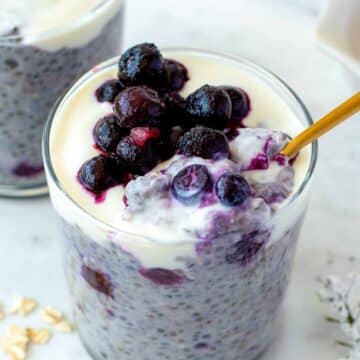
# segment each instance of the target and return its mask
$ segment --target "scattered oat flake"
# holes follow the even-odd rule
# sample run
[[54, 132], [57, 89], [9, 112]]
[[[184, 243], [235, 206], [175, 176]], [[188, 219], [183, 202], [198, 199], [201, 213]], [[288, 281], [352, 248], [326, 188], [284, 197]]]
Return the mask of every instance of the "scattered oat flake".
[[61, 312], [48, 306], [41, 310], [41, 315], [43, 320], [46, 322], [54, 325], [57, 324], [63, 320], [63, 316]]
[[47, 329], [44, 328], [37, 330], [29, 328], [28, 331], [29, 337], [32, 343], [40, 345], [46, 344], [50, 339], [51, 337], [51, 332]]
[[17, 345], [13, 345], [5, 349], [5, 352], [9, 355], [12, 360], [22, 360], [26, 359], [26, 350]]
[[73, 329], [71, 325], [65, 320], [63, 319], [62, 321], [54, 325], [54, 328], [59, 331], [66, 332], [71, 332]]
[[22, 360], [26, 358], [26, 349], [24, 349], [19, 345], [13, 345], [11, 346], [5, 350], [14, 360]]
[[33, 299], [20, 296], [19, 296], [14, 299], [14, 300], [13, 304], [9, 312], [13, 314], [17, 313], [24, 316], [29, 314], [34, 311], [37, 306], [37, 302]]
[[30, 339], [29, 340], [28, 329], [14, 325], [12, 325], [7, 329], [6, 334], [4, 338], [0, 340], [0, 347], [2, 347], [5, 353], [13, 360], [22, 360], [26, 358], [27, 349]]

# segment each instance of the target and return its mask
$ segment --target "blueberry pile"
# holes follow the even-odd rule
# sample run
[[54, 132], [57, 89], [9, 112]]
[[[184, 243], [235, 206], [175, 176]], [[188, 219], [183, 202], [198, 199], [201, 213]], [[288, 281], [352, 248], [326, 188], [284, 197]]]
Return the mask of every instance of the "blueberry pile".
[[[204, 85], [184, 99], [179, 93], [188, 79], [188, 72], [184, 65], [174, 60], [164, 58], [155, 44], [143, 43], [129, 49], [120, 58], [118, 68], [118, 77], [107, 81], [94, 91], [98, 102], [110, 102], [113, 106], [113, 113], [99, 120], [93, 130], [94, 139], [99, 155], [85, 162], [79, 170], [78, 179], [87, 190], [98, 193], [118, 184], [125, 184], [127, 179], [145, 174], [162, 161], [170, 158], [176, 153], [189, 157], [196, 156], [214, 160], [229, 158], [230, 154], [228, 139], [225, 134], [229, 129], [241, 126], [241, 122], [250, 110], [249, 98], [243, 90], [233, 87]], [[174, 181], [173, 192], [176, 197], [188, 202], [209, 185], [203, 168], [190, 170], [189, 174], [180, 174]], [[196, 176], [196, 181], [202, 180], [201, 184], [193, 184], [190, 193], [182, 189], [192, 176]]]

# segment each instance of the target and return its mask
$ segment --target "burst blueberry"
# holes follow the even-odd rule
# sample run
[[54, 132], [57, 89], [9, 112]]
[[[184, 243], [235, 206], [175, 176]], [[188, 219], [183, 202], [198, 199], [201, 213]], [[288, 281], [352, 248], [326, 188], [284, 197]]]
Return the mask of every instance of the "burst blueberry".
[[134, 173], [142, 175], [149, 171], [158, 164], [161, 160], [161, 154], [160, 143], [159, 139], [149, 137], [146, 141], [141, 143], [130, 135], [125, 137], [121, 139], [118, 145], [116, 150], [116, 154], [119, 160], [126, 168], [130, 169]]
[[251, 194], [251, 190], [249, 185], [245, 179], [241, 176], [237, 174], [231, 173], [224, 173], [218, 180], [215, 185], [216, 194], [219, 199], [221, 203], [227, 206], [237, 206], [242, 204]]
[[198, 126], [193, 128], [189, 131], [184, 134], [179, 140], [177, 144], [177, 148], [180, 153], [186, 156], [198, 156], [207, 159], [212, 159], [217, 160], [229, 157], [230, 153], [229, 144], [227, 139], [224, 133], [218, 130], [213, 129], [201, 126]]
[[127, 50], [121, 57], [119, 63], [119, 79], [128, 86], [131, 85], [147, 85], [156, 88], [160, 86], [163, 80], [164, 64], [163, 58], [158, 48], [154, 44], [148, 43], [142, 43]]
[[99, 102], [114, 102], [114, 101], [116, 97], [125, 87], [116, 79], [112, 79], [107, 81], [98, 88], [97, 89], [95, 93], [96, 97]]
[[130, 87], [119, 93], [115, 100], [114, 107], [114, 112], [118, 119], [120, 126], [124, 128], [131, 128], [141, 126], [159, 127], [166, 113], [166, 108], [165, 104], [156, 91], [145, 86], [136, 86], [134, 87]]
[[81, 184], [87, 189], [95, 193], [103, 191], [119, 183], [119, 179], [121, 178], [121, 171], [120, 167], [117, 162], [113, 159], [102, 155], [100, 155], [85, 162], [80, 169], [78, 173], [78, 178]]
[[199, 164], [193, 164], [186, 167], [179, 172], [177, 174], [174, 178], [172, 184], [172, 193], [176, 199], [186, 204], [190, 204], [200, 199], [201, 195], [207, 192], [211, 187], [211, 178], [206, 166]]
[[127, 131], [119, 126], [117, 118], [113, 115], [108, 115], [98, 121], [94, 128], [93, 134], [95, 142], [100, 149], [106, 152], [111, 153], [115, 152], [117, 145], [122, 137], [126, 135]]
[[144, 146], [147, 141], [151, 139], [158, 139], [161, 133], [159, 129], [158, 128], [148, 127], [137, 127], [132, 129], [131, 128], [130, 135], [131, 137], [134, 141], [136, 145], [140, 146]]
[[189, 95], [186, 101], [186, 108], [187, 112], [192, 119], [194, 125], [197, 124], [216, 129], [223, 130], [230, 119], [232, 111], [232, 107], [231, 100], [226, 91], [219, 87], [204, 85], [193, 93]]

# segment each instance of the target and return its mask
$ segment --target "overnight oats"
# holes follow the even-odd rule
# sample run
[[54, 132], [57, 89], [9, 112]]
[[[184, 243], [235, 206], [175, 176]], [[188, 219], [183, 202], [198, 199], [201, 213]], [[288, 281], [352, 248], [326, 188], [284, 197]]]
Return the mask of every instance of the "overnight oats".
[[43, 148], [51, 199], [59, 217], [64, 255], [65, 270], [73, 302], [75, 319], [82, 341], [94, 359], [250, 360], [262, 353], [273, 338], [275, 319], [289, 281], [296, 244], [307, 204], [308, 184], [316, 161], [316, 144], [307, 148], [291, 160], [278, 153], [289, 139], [311, 123], [307, 111], [291, 91], [277, 78], [253, 64], [210, 53], [190, 50], [170, 50], [160, 53], [155, 45], [144, 43], [131, 48], [120, 57], [97, 66], [76, 83], [54, 110], [45, 129]]
[[98, 63], [119, 53], [122, 29], [123, 0], [0, 0], [0, 81], [1, 85], [0, 96], [0, 151], [2, 155], [0, 161], [0, 195], [13, 196], [30, 196], [46, 192], [45, 179], [41, 154], [41, 135], [47, 117], [57, 98], [70, 86], [73, 81]]

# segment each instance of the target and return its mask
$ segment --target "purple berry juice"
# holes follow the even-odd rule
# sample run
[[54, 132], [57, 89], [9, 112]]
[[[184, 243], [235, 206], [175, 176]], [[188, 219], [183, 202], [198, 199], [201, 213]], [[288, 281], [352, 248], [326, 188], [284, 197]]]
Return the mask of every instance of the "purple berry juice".
[[281, 82], [255, 65], [217, 55], [193, 51], [167, 51], [162, 54], [154, 45], [144, 43], [131, 48], [118, 59], [109, 60], [85, 75], [63, 98], [51, 116], [45, 132], [44, 153], [51, 198], [59, 217], [66, 275], [73, 301], [75, 319], [83, 343], [95, 359], [181, 360], [196, 359], [253, 360], [264, 351], [273, 338], [275, 320], [289, 281], [297, 242], [307, 203], [308, 183], [316, 161], [316, 145], [303, 151], [293, 160], [277, 155], [285, 143], [311, 121], [303, 106]]
[[0, 80], [1, 84], [0, 97], [0, 150], [2, 155], [0, 161], [0, 195], [11, 196], [30, 196], [46, 192], [44, 171], [41, 155], [41, 139], [43, 127], [50, 111], [56, 100], [72, 83], [75, 79], [111, 54], [115, 55], [119, 51], [122, 31], [123, 0], [104, 0], [72, 1], [68, 0], [54, 1], [39, 0], [29, 1], [19, 0], [15, 1], [0, 0], [1, 9], [0, 20]]

